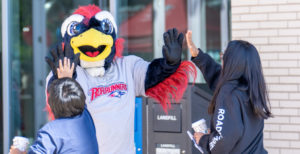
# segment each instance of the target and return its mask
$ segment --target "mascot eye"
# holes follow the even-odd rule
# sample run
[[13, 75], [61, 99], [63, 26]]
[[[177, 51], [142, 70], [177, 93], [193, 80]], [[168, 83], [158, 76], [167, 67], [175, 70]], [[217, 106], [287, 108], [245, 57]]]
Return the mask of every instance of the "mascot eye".
[[67, 31], [70, 36], [73, 36], [79, 33], [80, 33], [81, 29], [81, 27], [79, 23], [77, 22], [71, 22], [68, 27], [68, 30]]
[[101, 27], [104, 33], [108, 34], [112, 34], [113, 30], [113, 26], [111, 22], [107, 19], [105, 19], [101, 21]]
[[[99, 22], [100, 20], [101, 26], [104, 32], [107, 31], [111, 34], [113, 32], [115, 32], [117, 35], [117, 27], [114, 19], [112, 15], [107, 11], [102, 11], [98, 13], [95, 16], [95, 17]], [[107, 24], [109, 25], [106, 25]], [[108, 28], [109, 27], [111, 28]], [[108, 30], [109, 29], [111, 30]]]
[[[73, 25], [74, 27], [75, 23], [81, 23], [83, 21], [84, 17], [84, 16], [77, 14], [73, 14], [64, 21], [61, 27], [61, 33], [62, 37], [64, 37], [66, 33], [71, 36], [72, 36], [73, 32], [73, 29], [71, 34], [70, 26]], [[81, 27], [82, 26], [78, 27], [81, 28]]]

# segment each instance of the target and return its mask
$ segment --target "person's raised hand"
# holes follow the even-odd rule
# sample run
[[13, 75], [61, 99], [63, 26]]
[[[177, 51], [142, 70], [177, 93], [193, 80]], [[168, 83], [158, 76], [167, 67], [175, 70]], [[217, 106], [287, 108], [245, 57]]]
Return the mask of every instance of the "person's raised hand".
[[196, 57], [198, 55], [199, 51], [196, 47], [192, 40], [192, 31], [189, 30], [186, 34], [186, 38], [187, 44], [188, 47], [192, 57]]
[[62, 78], [69, 77], [67, 78], [72, 78], [74, 70], [74, 66], [75, 66], [73, 62], [71, 66], [70, 61], [70, 59], [66, 57], [64, 57], [64, 61], [62, 64], [62, 60], [59, 60], [59, 68], [57, 68], [57, 76], [59, 79]]

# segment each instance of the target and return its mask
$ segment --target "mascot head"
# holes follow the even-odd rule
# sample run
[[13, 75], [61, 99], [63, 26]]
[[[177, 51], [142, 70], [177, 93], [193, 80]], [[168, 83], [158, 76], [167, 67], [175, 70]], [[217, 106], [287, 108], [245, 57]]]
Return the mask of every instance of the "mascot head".
[[61, 27], [61, 36], [62, 34], [64, 44], [68, 44], [72, 47], [74, 54], [80, 53], [80, 64], [90, 75], [95, 77], [99, 76], [100, 77], [104, 75], [106, 70], [109, 68], [115, 57], [120, 57], [123, 49], [122, 42], [123, 44], [123, 39], [117, 39], [117, 27], [114, 19], [112, 15], [107, 11], [103, 11], [98, 7], [94, 5], [89, 5], [80, 7], [70, 16], [64, 21]]

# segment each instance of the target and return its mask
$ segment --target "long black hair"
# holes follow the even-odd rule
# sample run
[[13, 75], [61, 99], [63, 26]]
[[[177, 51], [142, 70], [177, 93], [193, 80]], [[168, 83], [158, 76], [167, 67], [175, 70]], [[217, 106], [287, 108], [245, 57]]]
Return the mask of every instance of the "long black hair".
[[234, 40], [229, 43], [223, 57], [223, 66], [219, 80], [211, 102], [208, 110], [211, 114], [214, 112], [217, 98], [221, 88], [225, 83], [236, 80], [241, 84], [242, 83], [248, 85], [248, 93], [250, 101], [251, 106], [255, 115], [262, 118], [266, 119], [272, 116], [269, 107], [269, 102], [268, 95], [262, 69], [260, 58], [257, 49], [250, 43], [245, 41], [239, 40]]

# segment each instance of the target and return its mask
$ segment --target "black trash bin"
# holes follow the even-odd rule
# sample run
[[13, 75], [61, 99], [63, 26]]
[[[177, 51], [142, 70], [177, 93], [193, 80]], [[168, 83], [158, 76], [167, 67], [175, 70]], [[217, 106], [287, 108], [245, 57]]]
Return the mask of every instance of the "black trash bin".
[[207, 109], [212, 96], [212, 93], [205, 84], [197, 84], [195, 85], [189, 85], [180, 103], [176, 104], [172, 104], [172, 108], [168, 110], [168, 114], [165, 113], [162, 108], [158, 103], [153, 100], [148, 98], [144, 98], [143, 108], [143, 153], [146, 154], [195, 154], [200, 153], [193, 146], [193, 145], [187, 134], [187, 130], [192, 130], [191, 126], [192, 122], [194, 122], [202, 118], [206, 120], [208, 127], [210, 124], [210, 115], [208, 115]]

